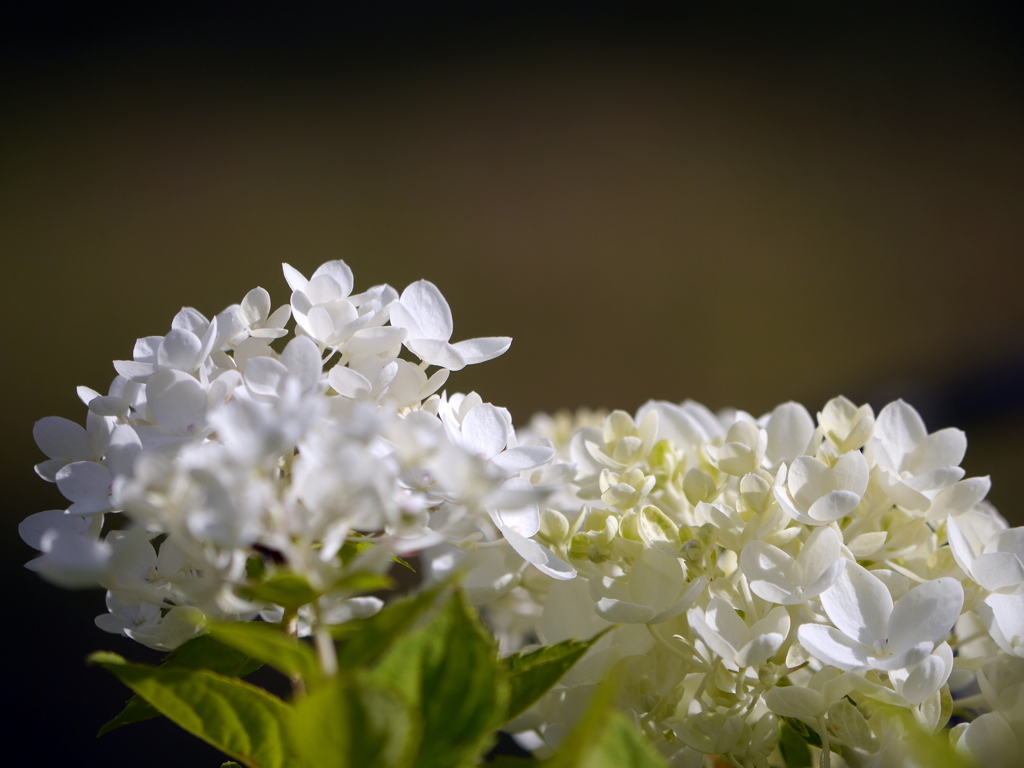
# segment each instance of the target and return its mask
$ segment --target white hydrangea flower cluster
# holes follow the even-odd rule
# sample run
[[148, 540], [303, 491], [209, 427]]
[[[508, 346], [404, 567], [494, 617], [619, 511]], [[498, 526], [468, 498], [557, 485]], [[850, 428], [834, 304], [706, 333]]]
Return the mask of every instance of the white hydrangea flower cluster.
[[557, 746], [611, 666], [619, 667], [625, 684], [620, 702], [674, 766], [758, 766], [780, 765], [780, 726], [820, 741], [820, 765], [899, 765], [905, 759], [907, 712], [926, 731], [937, 732], [955, 716], [961, 721], [949, 734], [956, 746], [986, 766], [1016, 766], [1024, 737], [1024, 528], [1011, 528], [988, 502], [989, 478], [964, 478], [965, 435], [955, 428], [929, 434], [916, 410], [899, 400], [878, 413], [838, 396], [813, 419], [803, 406], [789, 402], [760, 418], [735, 410], [716, 415], [696, 403], [649, 402], [637, 412], [536, 418], [526, 434], [551, 441], [558, 451], [552, 464], [523, 477], [568, 478], [542, 505], [533, 540], [579, 573], [531, 561], [555, 580], [545, 578], [502, 542], [467, 553], [442, 545], [428, 553], [434, 573], [443, 574], [460, 562], [470, 566], [471, 594], [485, 609], [508, 651], [534, 641], [553, 643], [615, 627], [548, 695], [513, 724], [523, 743], [541, 751]]
[[[436, 396], [451, 371], [497, 357], [509, 349], [510, 338], [480, 338], [451, 344], [452, 318], [447, 301], [433, 284], [420, 280], [399, 293], [385, 284], [354, 295], [352, 273], [344, 261], [324, 263], [309, 279], [284, 264], [291, 302], [273, 311], [269, 293], [258, 287], [211, 320], [190, 307], [180, 310], [166, 335], [138, 339], [132, 360], [114, 362], [117, 374], [105, 395], [81, 386], [78, 391], [88, 410], [85, 427], [57, 416], [37, 422], [34, 437], [48, 459], [36, 467], [38, 474], [58, 487], [71, 506], [32, 515], [19, 526], [23, 539], [42, 554], [27, 565], [60, 586], [107, 588], [107, 613], [96, 618], [99, 627], [159, 649], [172, 649], [199, 633], [207, 620], [283, 619], [283, 607], [253, 597], [250, 588], [268, 573], [285, 572], [301, 577], [320, 598], [293, 617], [303, 634], [377, 610], [377, 598], [352, 596], [353, 573], [381, 574], [393, 556], [443, 542], [459, 544], [509, 532], [530, 555], [542, 547], [526, 538], [537, 530], [539, 490], [519, 475], [552, 459], [554, 448], [542, 439], [517, 445], [509, 413], [474, 395]], [[294, 317], [294, 338], [284, 327]]]
[[[359, 591], [401, 554], [419, 553], [429, 580], [460, 572], [468, 596], [484, 610], [505, 652], [608, 632], [550, 692], [511, 724], [522, 742], [541, 753], [558, 745], [613, 667], [624, 682], [619, 702], [675, 768], [780, 766], [786, 737], [815, 744], [821, 766], [888, 766], [905, 759], [907, 724], [936, 733], [956, 717], [951, 743], [986, 766], [1014, 766], [1024, 744], [1024, 528], [1012, 529], [987, 501], [988, 478], [964, 478], [965, 435], [955, 428], [929, 434], [916, 410], [899, 400], [878, 413], [838, 396], [813, 418], [803, 406], [787, 402], [759, 419], [738, 410], [715, 414], [695, 403], [649, 402], [634, 416], [624, 412], [540, 415], [517, 434], [508, 411], [471, 394], [438, 394], [451, 372], [502, 355], [511, 339], [483, 338], [453, 343], [450, 307], [435, 285], [420, 280], [399, 293], [385, 284], [354, 295], [352, 273], [342, 260], [321, 265], [310, 279], [284, 264], [291, 302], [275, 310], [267, 291], [257, 288], [210, 320], [190, 307], [178, 312], [167, 335], [137, 340], [132, 361], [115, 361], [116, 376], [106, 395], [79, 387], [88, 411], [85, 426], [54, 416], [37, 422], [34, 437], [47, 458], [36, 471], [60, 489], [70, 506], [32, 515], [21, 524], [21, 537], [42, 554], [28, 566], [62, 587], [105, 587], [108, 611], [96, 624], [158, 649], [173, 649], [202, 631], [205, 622], [264, 618], [316, 638], [325, 670], [331, 662], [328, 627], [378, 610], [380, 601]], [[277, 574], [297, 579], [312, 596], [298, 611], [254, 588]]]

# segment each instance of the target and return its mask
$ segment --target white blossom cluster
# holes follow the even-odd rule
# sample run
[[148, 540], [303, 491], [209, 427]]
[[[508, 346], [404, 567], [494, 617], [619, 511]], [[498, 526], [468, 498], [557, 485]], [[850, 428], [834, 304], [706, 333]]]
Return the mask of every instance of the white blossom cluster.
[[[285, 572], [302, 577], [321, 597], [296, 616], [303, 633], [378, 610], [377, 598], [352, 596], [353, 573], [379, 574], [390, 566], [392, 556], [445, 542], [460, 544], [508, 528], [533, 531], [541, 491], [519, 478], [520, 472], [549, 462], [555, 450], [543, 439], [517, 445], [509, 412], [472, 395], [436, 396], [451, 371], [498, 357], [510, 347], [508, 337], [481, 338], [452, 343], [452, 317], [446, 300], [433, 284], [420, 280], [399, 293], [385, 284], [353, 295], [353, 274], [343, 261], [324, 263], [309, 279], [284, 264], [291, 302], [273, 311], [269, 293], [260, 287], [210, 320], [191, 307], [179, 311], [166, 335], [138, 339], [132, 360], [114, 362], [117, 374], [105, 395], [81, 386], [78, 391], [88, 410], [85, 426], [54, 416], [37, 421], [33, 435], [48, 460], [35, 467], [39, 475], [57, 486], [71, 506], [31, 515], [19, 526], [23, 540], [42, 553], [27, 566], [63, 587], [105, 587], [108, 612], [95, 621], [102, 628], [159, 649], [172, 649], [201, 631], [206, 620], [282, 619], [282, 607], [253, 598], [248, 590], [264, 573]], [[530, 552], [541, 547], [523, 536], [517, 546]], [[294, 338], [284, 327], [294, 317]]]
[[[284, 264], [291, 300], [276, 311], [262, 287], [209, 320], [193, 308], [181, 309], [166, 335], [141, 338], [105, 394], [79, 387], [87, 412], [85, 426], [54, 416], [37, 422], [34, 438], [47, 458], [36, 471], [59, 488], [70, 506], [32, 515], [21, 524], [21, 536], [41, 554], [28, 566], [62, 587], [105, 587], [108, 612], [96, 619], [100, 628], [169, 650], [201, 632], [207, 620], [293, 620], [304, 635], [375, 611], [382, 603], [359, 592], [359, 575], [384, 573], [394, 556], [418, 552], [428, 580], [460, 572], [468, 595], [485, 613], [506, 652], [609, 632], [545, 697], [511, 724], [521, 742], [540, 753], [556, 747], [613, 667], [624, 685], [619, 702], [673, 766], [781, 766], [781, 734], [795, 730], [815, 745], [822, 766], [896, 766], [905, 756], [908, 718], [932, 733], [950, 725], [951, 743], [986, 766], [1014, 766], [1024, 744], [1024, 528], [1012, 528], [986, 501], [988, 478], [964, 478], [965, 435], [955, 428], [929, 433], [915, 409], [899, 400], [878, 413], [838, 396], [813, 418], [803, 406], [790, 402], [759, 418], [731, 409], [716, 415], [697, 403], [648, 402], [634, 417], [622, 411], [539, 416], [517, 434], [508, 411], [471, 394], [438, 394], [451, 372], [498, 356], [510, 347], [508, 337], [453, 342], [450, 307], [433, 283], [418, 281], [399, 293], [385, 284], [354, 295], [350, 268], [333, 260], [308, 278]], [[318, 596], [294, 615], [252, 588], [276, 572], [298, 576]]]
[[929, 434], [916, 410], [899, 400], [877, 414], [840, 396], [827, 403], [815, 421], [803, 406], [787, 402], [760, 419], [736, 410], [716, 415], [696, 403], [648, 402], [634, 417], [624, 412], [536, 418], [526, 434], [550, 440], [558, 451], [552, 467], [572, 479], [544, 501], [534, 538], [578, 572], [575, 579], [545, 579], [507, 547], [462, 554], [442, 545], [431, 552], [434, 571], [443, 572], [460, 560], [474, 565], [469, 584], [510, 651], [531, 642], [553, 643], [617, 626], [540, 702], [512, 724], [522, 742], [540, 751], [557, 746], [609, 669], [618, 666], [624, 685], [620, 704], [678, 768], [719, 765], [713, 755], [736, 767], [782, 765], [778, 743], [783, 722], [821, 740], [820, 765], [884, 766], [905, 764], [908, 713], [922, 730], [935, 733], [958, 717], [948, 737], [983, 766], [1017, 766], [1024, 739], [1024, 528], [1012, 529], [985, 499], [989, 478], [964, 478], [965, 435], [955, 428]]

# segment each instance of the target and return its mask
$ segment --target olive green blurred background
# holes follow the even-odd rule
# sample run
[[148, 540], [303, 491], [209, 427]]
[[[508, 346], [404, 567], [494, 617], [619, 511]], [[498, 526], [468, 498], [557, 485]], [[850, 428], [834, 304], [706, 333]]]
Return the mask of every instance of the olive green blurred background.
[[[48, 414], [83, 420], [76, 384], [104, 390], [137, 336], [163, 334], [182, 304], [212, 315], [261, 284], [278, 304], [288, 301], [280, 261], [308, 273], [324, 260], [342, 258], [354, 269], [358, 288], [429, 278], [452, 305], [457, 338], [510, 334], [515, 342], [504, 358], [452, 375], [448, 389], [476, 390], [524, 423], [535, 410], [586, 405], [633, 409], [652, 396], [764, 412], [783, 400], [798, 399], [813, 412], [839, 392], [879, 407], [901, 395], [920, 408], [932, 430], [954, 424], [968, 430], [968, 473], [993, 475], [992, 501], [1016, 524], [1024, 523], [1018, 494], [1024, 422], [1024, 109], [1019, 28], [988, 6], [864, 6], [856, 11], [792, 4], [765, 8], [589, 4], [427, 4], [292, 8], [265, 3], [154, 10], [47, 2], [5, 11], [0, 148], [0, 283], [6, 319], [2, 422], [4, 560], [18, 565], [31, 555], [13, 531], [24, 515], [62, 504], [58, 493], [33, 475], [32, 422]], [[88, 621], [103, 606], [99, 593], [66, 594], [23, 577], [26, 624], [41, 611], [79, 611], [63, 628], [87, 648], [120, 646]], [[107, 712], [76, 722], [90, 734]]]

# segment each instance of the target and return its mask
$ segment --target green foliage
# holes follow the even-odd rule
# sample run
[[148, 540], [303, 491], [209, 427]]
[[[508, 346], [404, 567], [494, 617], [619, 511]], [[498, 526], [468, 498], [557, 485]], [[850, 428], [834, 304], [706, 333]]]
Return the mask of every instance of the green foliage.
[[395, 580], [386, 575], [362, 572], [356, 572], [347, 575], [338, 580], [332, 587], [333, 590], [346, 590], [353, 593], [362, 593], [393, 589], [395, 585]]
[[296, 703], [294, 725], [295, 742], [306, 764], [320, 768], [396, 768], [413, 765], [412, 759], [420, 741], [419, 724], [414, 713], [393, 692], [371, 686], [358, 678], [351, 680], [337, 678]]
[[513, 719], [526, 710], [553, 686], [606, 632], [602, 632], [589, 641], [567, 640], [552, 646], [548, 646], [526, 653], [516, 653], [502, 660], [502, 666], [509, 683], [510, 693], [506, 721]]
[[[237, 765], [252, 768], [464, 768], [480, 764], [500, 725], [525, 710], [556, 683], [599, 639], [569, 641], [499, 660], [494, 640], [459, 590], [435, 610], [441, 595], [451, 591], [446, 582], [394, 602], [374, 616], [337, 627], [339, 674], [325, 676], [311, 647], [285, 634], [279, 626], [260, 623], [211, 624], [209, 633], [184, 645], [160, 666], [133, 664], [114, 654], [95, 653], [89, 661], [111, 672], [136, 693], [136, 699], [103, 731], [159, 714], [224, 752]], [[590, 708], [565, 741], [565, 748], [546, 761], [501, 758], [492, 764], [500, 768], [662, 768], [663, 764], [626, 718], [610, 709], [616, 683], [601, 685]], [[312, 686], [289, 704], [235, 677], [256, 668], [262, 661]]]
[[474, 763], [492, 743], [494, 730], [501, 722], [507, 706], [508, 686], [499, 667], [493, 637], [482, 626], [461, 592], [457, 592], [435, 619], [422, 629], [398, 639], [371, 674], [372, 680], [395, 691], [410, 709], [421, 714], [423, 735], [414, 762], [418, 768], [454, 768]]
[[282, 768], [296, 765], [296, 752], [292, 740], [294, 709], [262, 689], [236, 679], [200, 669], [132, 664], [116, 654], [100, 652], [92, 655], [89, 661], [111, 672], [130, 688], [147, 700], [162, 714], [187, 731], [209, 743], [243, 765], [252, 768]]
[[[254, 672], [263, 665], [262, 661], [251, 658], [242, 652], [220, 642], [209, 635], [202, 635], [187, 642], [166, 657], [162, 665], [167, 668], [180, 667], [195, 669], [206, 669], [226, 676], [242, 678]], [[160, 713], [142, 697], [136, 695], [131, 698], [123, 711], [102, 727], [98, 734], [99, 737], [121, 726], [159, 717]]]
[[332, 633], [338, 644], [338, 667], [343, 670], [372, 664], [379, 660], [395, 641], [409, 631], [435, 603], [439, 595], [449, 587], [446, 581], [416, 594], [394, 601], [372, 616], [347, 622], [332, 629]]
[[624, 715], [612, 709], [612, 703], [617, 687], [617, 679], [612, 675], [597, 687], [593, 698], [584, 715], [564, 740], [555, 754], [540, 764], [543, 768], [642, 768], [665, 768], [665, 763], [646, 742], [644, 738]]
[[260, 622], [233, 622], [229, 623], [212, 624], [208, 628], [209, 634], [218, 641], [248, 656], [262, 661], [289, 676], [299, 676], [308, 683], [317, 680], [321, 674], [316, 654], [308, 645], [286, 634], [279, 625]]
[[813, 764], [811, 752], [807, 742], [788, 722], [782, 722], [780, 730], [779, 748], [783, 758], [786, 768], [810, 768]]
[[241, 591], [244, 597], [251, 600], [260, 600], [281, 606], [287, 610], [295, 610], [316, 600], [322, 594], [314, 589], [305, 578], [294, 573], [284, 572], [275, 574], [265, 581], [247, 588]]
[[819, 734], [814, 730], [810, 728], [802, 721], [796, 718], [789, 717], [785, 717], [781, 719], [807, 744], [821, 748], [822, 744]]

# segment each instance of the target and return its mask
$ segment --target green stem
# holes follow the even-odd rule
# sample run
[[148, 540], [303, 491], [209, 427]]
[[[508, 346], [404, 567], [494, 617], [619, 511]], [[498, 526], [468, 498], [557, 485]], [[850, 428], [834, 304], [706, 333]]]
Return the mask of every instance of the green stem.
[[[297, 639], [298, 637], [298, 613], [297, 609], [285, 609], [282, 620], [282, 624], [288, 636]], [[294, 698], [302, 698], [306, 693], [306, 687], [303, 678], [297, 673], [289, 676]]]

